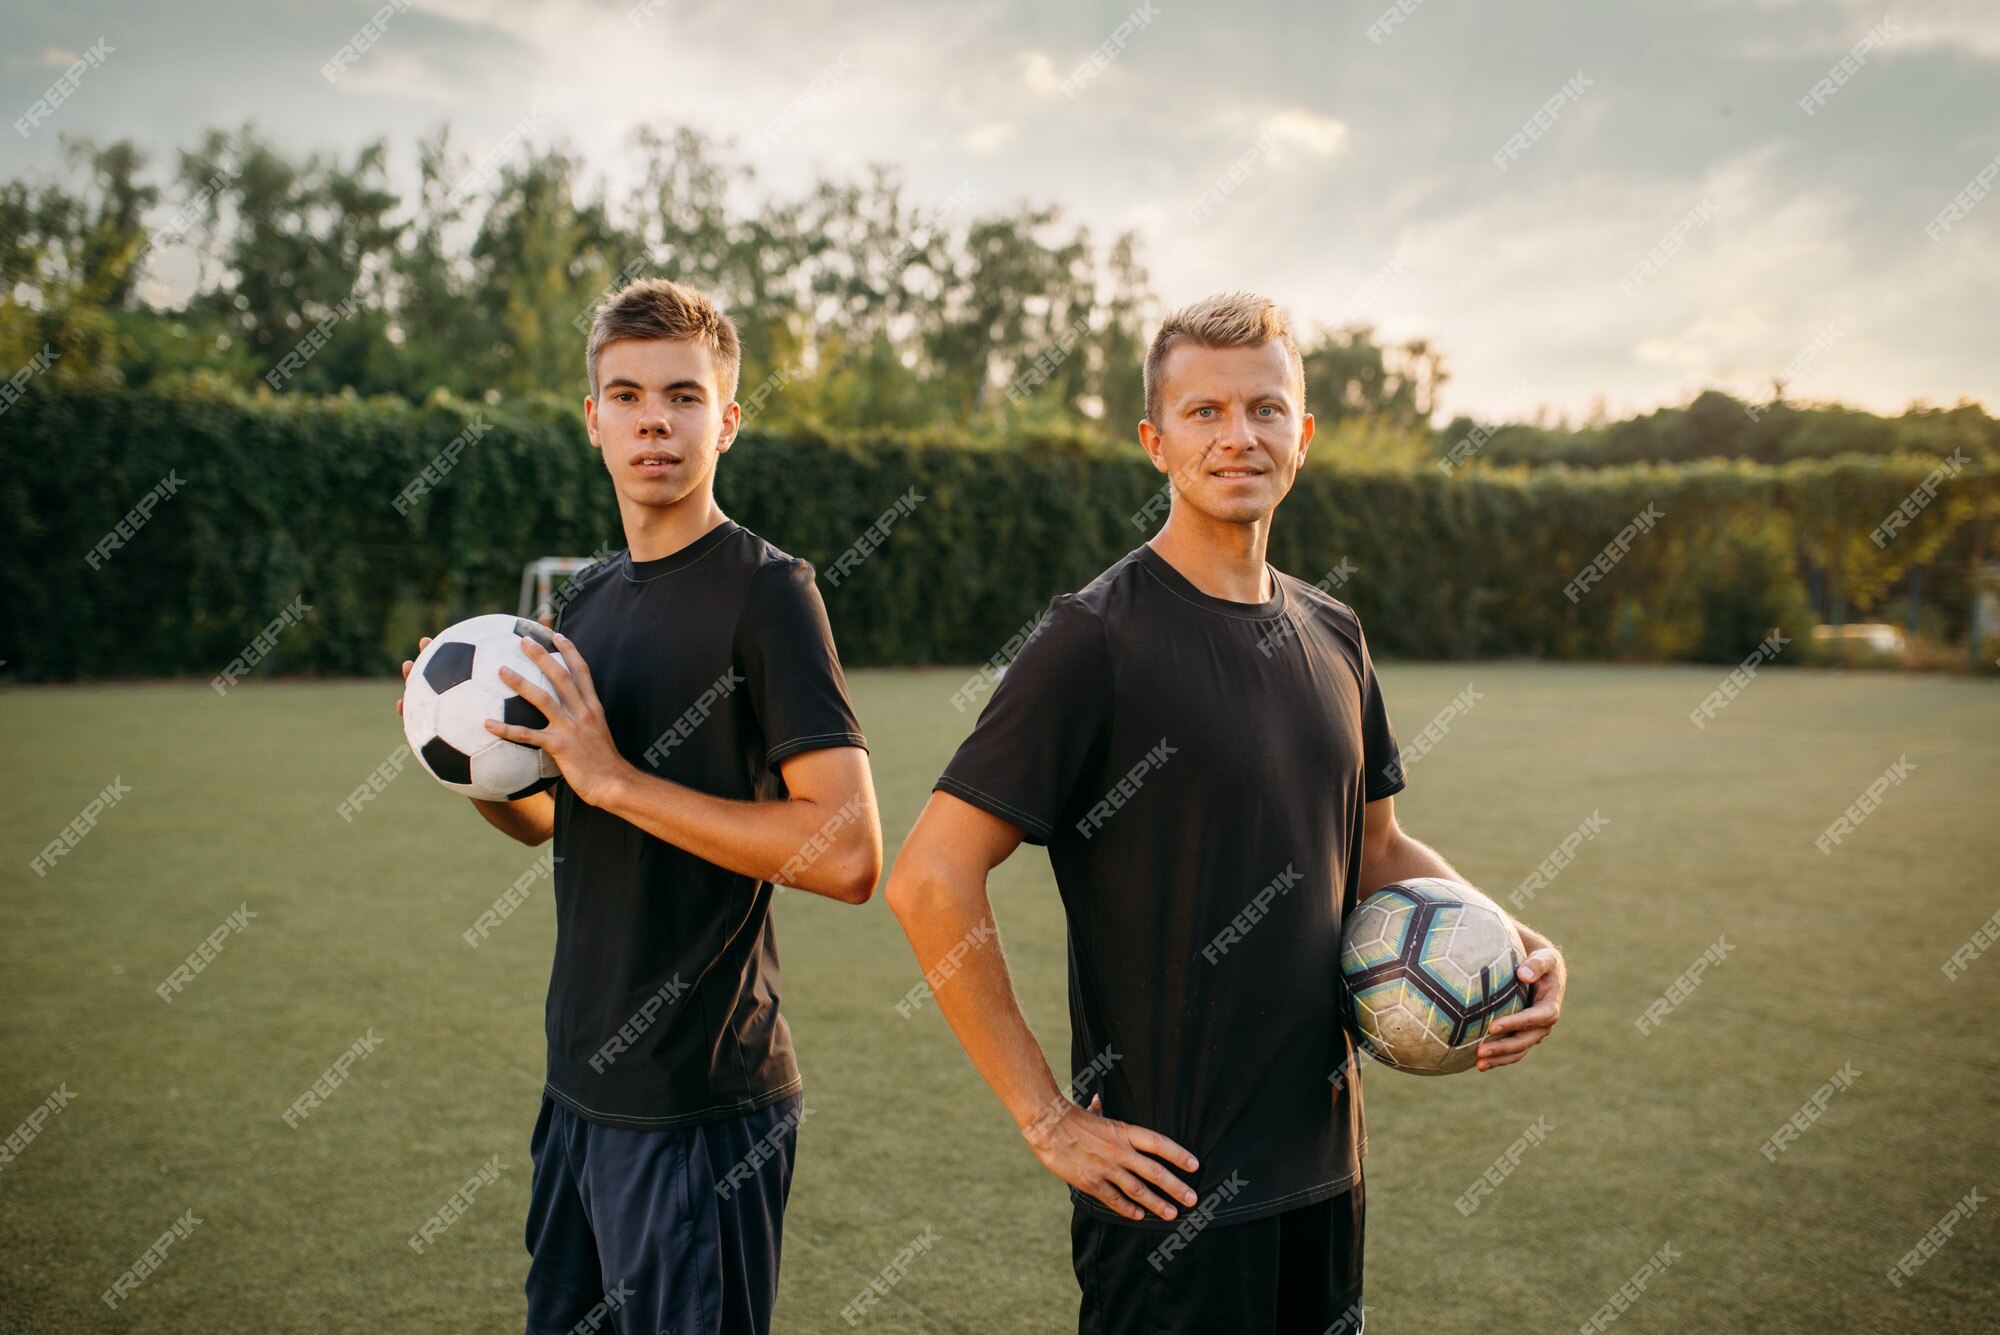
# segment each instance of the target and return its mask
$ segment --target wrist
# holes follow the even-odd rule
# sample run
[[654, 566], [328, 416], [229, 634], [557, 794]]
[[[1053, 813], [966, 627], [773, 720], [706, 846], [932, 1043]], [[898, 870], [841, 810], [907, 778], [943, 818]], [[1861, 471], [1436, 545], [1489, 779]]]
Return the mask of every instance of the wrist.
[[590, 804], [608, 813], [628, 818], [640, 774], [631, 764], [621, 759], [594, 791]]
[[1079, 1111], [1077, 1105], [1060, 1091], [1053, 1091], [1045, 1101], [1028, 1109], [1024, 1115], [1017, 1114], [1016, 1119], [1019, 1132], [1025, 1141], [1038, 1153], [1052, 1140], [1057, 1130], [1069, 1116]]

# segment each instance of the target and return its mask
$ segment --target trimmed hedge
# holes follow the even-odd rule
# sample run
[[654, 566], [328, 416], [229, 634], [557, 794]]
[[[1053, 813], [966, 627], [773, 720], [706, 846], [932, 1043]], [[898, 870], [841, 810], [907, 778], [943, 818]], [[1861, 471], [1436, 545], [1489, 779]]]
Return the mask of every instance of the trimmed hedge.
[[[313, 610], [279, 633], [258, 671], [321, 674], [392, 673], [420, 634], [479, 611], [512, 610], [526, 560], [623, 545], [612, 490], [573, 410], [546, 404], [500, 410], [440, 398], [428, 404], [258, 396], [185, 386], [140, 392], [32, 391], [1, 415], [0, 547], [17, 579], [0, 615], [0, 661], [26, 681], [127, 675], [212, 677], [297, 597]], [[1932, 473], [1931, 460], [1896, 458], [1748, 465], [1361, 474], [1309, 467], [1277, 515], [1271, 561], [1309, 581], [1351, 563], [1335, 592], [1361, 611], [1375, 651], [1387, 657], [1741, 658], [1773, 627], [1805, 630], [1807, 574], [1857, 609], [1884, 595], [1914, 562], [1928, 562], [1925, 596], [1941, 607], [1965, 605], [1974, 520], [2000, 512], [1995, 470], [1973, 467], [1948, 480], [1909, 528], [1878, 548], [1868, 534]], [[751, 435], [722, 460], [718, 496], [730, 515], [816, 565], [843, 655], [851, 665], [983, 662], [1058, 592], [1078, 587], [1157, 528], [1160, 514], [1138, 525], [1163, 482], [1140, 455], [1057, 448], [1008, 451], [900, 443], [867, 446]], [[1563, 590], [1648, 505], [1663, 517], [1577, 602]], [[402, 515], [393, 501], [461, 432], [484, 427], [446, 477]], [[134, 506], [169, 477], [173, 492], [94, 569], [86, 557]], [[834, 579], [842, 555], [910, 493], [875, 550]]]

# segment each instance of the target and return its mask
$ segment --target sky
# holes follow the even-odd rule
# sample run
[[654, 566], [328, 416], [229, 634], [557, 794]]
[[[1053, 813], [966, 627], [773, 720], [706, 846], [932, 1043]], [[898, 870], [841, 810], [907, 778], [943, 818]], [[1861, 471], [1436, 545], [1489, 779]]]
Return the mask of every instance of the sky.
[[[163, 159], [206, 129], [251, 123], [289, 149], [350, 149], [384, 136], [411, 173], [416, 139], [444, 123], [475, 158], [514, 135], [568, 143], [615, 183], [632, 129], [689, 125], [737, 142], [773, 191], [891, 163], [920, 203], [1055, 204], [1100, 241], [1136, 230], [1154, 290], [1167, 307], [1232, 288], [1273, 296], [1302, 327], [1365, 319], [1387, 340], [1427, 338], [1448, 360], [1441, 414], [1491, 419], [1645, 411], [1713, 387], [1762, 399], [1780, 376], [1789, 395], [1897, 412], [1913, 401], [2000, 403], [2000, 202], [1982, 196], [2000, 161], [2000, 4], [1979, 0], [1883, 4], [1858, 0], [1229, 0], [1030, 0], [1026, 3], [770, 0], [755, 5], [669, 0], [214, 0], [46, 5], [0, 0], [0, 121], [23, 117], [78, 58], [87, 68], [34, 125], [0, 131], [0, 177], [54, 171], [64, 135], [137, 139]], [[1966, 191], [1963, 216], [1939, 218]]]

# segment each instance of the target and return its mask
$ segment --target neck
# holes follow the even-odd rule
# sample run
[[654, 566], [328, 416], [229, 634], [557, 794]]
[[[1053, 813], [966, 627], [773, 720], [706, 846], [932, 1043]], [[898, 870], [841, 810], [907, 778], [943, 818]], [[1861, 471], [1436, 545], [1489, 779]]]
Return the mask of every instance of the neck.
[[715, 502], [709, 489], [703, 487], [671, 505], [646, 507], [619, 496], [621, 517], [632, 561], [649, 561], [672, 555], [729, 520]]
[[1218, 522], [1196, 513], [1176, 500], [1166, 523], [1149, 545], [1204, 594], [1224, 600], [1247, 603], [1266, 603], [1274, 594], [1266, 557], [1270, 524], [1269, 515], [1248, 524]]

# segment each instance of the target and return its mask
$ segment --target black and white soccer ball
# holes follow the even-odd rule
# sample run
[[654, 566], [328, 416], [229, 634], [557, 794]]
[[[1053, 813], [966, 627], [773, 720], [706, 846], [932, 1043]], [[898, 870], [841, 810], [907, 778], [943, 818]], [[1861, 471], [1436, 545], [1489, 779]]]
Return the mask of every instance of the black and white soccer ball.
[[519, 643], [522, 637], [532, 638], [552, 653], [557, 653], [552, 633], [537, 622], [501, 613], [471, 617], [442, 631], [415, 660], [406, 684], [402, 717], [409, 745], [426, 770], [447, 788], [470, 797], [493, 801], [516, 800], [550, 788], [560, 770], [543, 750], [498, 738], [483, 726], [488, 719], [535, 728], [546, 726], [546, 716], [499, 677], [499, 668], [508, 667], [529, 683], [554, 694], [547, 678]]

